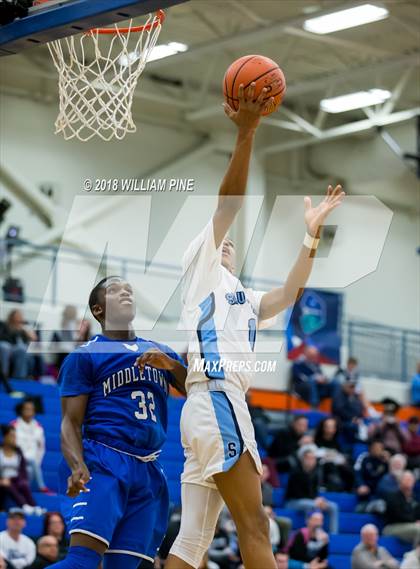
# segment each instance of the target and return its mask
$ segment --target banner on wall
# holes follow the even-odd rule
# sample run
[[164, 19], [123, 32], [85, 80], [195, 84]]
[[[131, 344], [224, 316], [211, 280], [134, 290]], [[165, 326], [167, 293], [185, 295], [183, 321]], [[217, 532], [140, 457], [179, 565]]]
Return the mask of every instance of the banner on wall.
[[287, 315], [288, 321], [286, 331], [288, 359], [294, 360], [302, 353], [305, 347], [309, 345], [314, 346], [319, 350], [322, 363], [340, 364], [340, 359], [342, 312], [343, 294], [318, 290], [306, 289], [300, 300]]

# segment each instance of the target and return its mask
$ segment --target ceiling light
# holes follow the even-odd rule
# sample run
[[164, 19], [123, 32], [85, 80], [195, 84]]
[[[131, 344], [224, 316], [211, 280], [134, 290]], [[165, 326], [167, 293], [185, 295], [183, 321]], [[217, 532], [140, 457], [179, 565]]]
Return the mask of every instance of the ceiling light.
[[151, 52], [148, 58], [148, 62], [160, 59], [180, 53], [184, 52], [188, 50], [188, 46], [182, 43], [176, 42], [169, 42], [168, 44], [164, 44], [155, 46]]
[[303, 26], [306, 31], [318, 34], [326, 34], [345, 29], [354, 27], [386, 18], [389, 14], [388, 10], [383, 7], [370, 4], [364, 4], [353, 8], [342, 10], [325, 15], [309, 19], [304, 22]]
[[390, 91], [379, 89], [371, 89], [367, 91], [361, 91], [327, 99], [323, 99], [320, 103], [321, 110], [330, 113], [338, 113], [371, 106], [383, 103], [385, 101], [391, 97]]

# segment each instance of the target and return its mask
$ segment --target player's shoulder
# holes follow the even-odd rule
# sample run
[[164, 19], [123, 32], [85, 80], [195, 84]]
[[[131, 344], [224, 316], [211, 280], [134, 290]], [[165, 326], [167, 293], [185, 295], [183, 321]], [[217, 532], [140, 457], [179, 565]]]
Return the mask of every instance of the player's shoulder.
[[89, 341], [79, 345], [71, 352], [65, 357], [63, 364], [68, 365], [74, 364], [77, 362], [86, 362], [92, 360], [92, 356], [96, 351], [96, 346], [101, 340], [100, 334], [92, 337]]
[[201, 230], [198, 234], [196, 234], [187, 247], [184, 253], [182, 258], [184, 271], [189, 268], [192, 261], [197, 254], [200, 249], [207, 243], [214, 245], [215, 250], [214, 238], [213, 221], [212, 217]]
[[162, 352], [170, 354], [170, 353], [174, 353], [174, 350], [169, 346], [161, 342], [159, 342], [152, 340], [148, 340], [147, 343], [150, 347], [146, 349], [154, 348], [158, 349]]
[[95, 347], [95, 345], [101, 342], [103, 337], [99, 334], [95, 335], [91, 339], [84, 343], [79, 345], [74, 351], [75, 352], [83, 353], [90, 352], [94, 351]]

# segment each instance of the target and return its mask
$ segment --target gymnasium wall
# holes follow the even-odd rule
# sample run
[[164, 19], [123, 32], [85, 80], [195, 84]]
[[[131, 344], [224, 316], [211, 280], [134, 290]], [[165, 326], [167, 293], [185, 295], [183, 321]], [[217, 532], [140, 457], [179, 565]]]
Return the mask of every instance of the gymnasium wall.
[[[274, 158], [270, 159], [270, 177], [264, 178], [264, 160], [254, 159], [249, 192], [259, 194], [267, 187], [267, 198], [263, 204], [260, 223], [256, 225], [255, 242], [251, 244], [251, 255], [245, 271], [255, 277], [284, 279], [295, 254], [283, 239], [278, 250], [257, 251], [266, 221], [270, 214], [274, 193], [307, 193], [320, 194], [330, 177], [343, 181], [350, 194], [384, 195], [394, 214], [378, 269], [345, 289], [345, 315], [410, 328], [418, 328], [420, 311], [418, 293], [419, 286], [418, 257], [415, 252], [418, 241], [418, 217], [410, 212], [416, 187], [416, 180], [376, 137], [366, 136], [359, 139], [345, 139], [315, 146], [299, 154], [300, 165], [291, 168], [292, 157], [287, 153], [276, 158], [277, 167], [271, 168]], [[54, 200], [58, 207], [57, 217], [65, 223], [75, 195], [83, 195], [82, 183], [85, 178], [129, 178], [151, 174], [162, 165], [169, 164], [168, 168], [155, 176], [195, 178], [195, 196], [215, 195], [227, 164], [228, 154], [226, 150], [199, 153], [208, 143], [205, 135], [147, 124], [140, 127], [138, 133], [116, 143], [92, 142], [84, 144], [64, 141], [52, 133], [56, 111], [55, 104], [42, 104], [3, 95], [1, 102], [2, 135], [0, 150], [1, 164], [28, 186], [51, 185], [54, 189]], [[140, 235], [147, 216], [151, 214], [151, 228], [147, 253], [149, 259], [156, 253], [172, 223], [181, 199], [181, 194], [153, 194], [152, 212], [146, 212], [144, 206], [132, 207], [132, 200], [118, 212], [112, 210], [71, 233], [72, 244], [88, 251], [96, 240], [86, 242], [86, 228], [91, 236], [99, 235], [117, 217], [123, 221], [125, 234], [121, 240], [120, 254], [136, 257], [137, 247], [134, 235]], [[46, 230], [45, 225], [2, 184], [1, 190], [15, 205], [7, 214], [2, 231], [12, 222], [23, 227], [23, 237], [32, 240], [41, 239]], [[77, 266], [77, 286], [75, 290], [74, 267], [62, 268], [59, 278], [59, 288], [65, 302], [80, 296], [80, 303], [86, 295], [80, 282], [89, 287], [98, 267], [81, 261]], [[42, 295], [48, 284], [47, 261], [34, 260], [15, 269], [35, 295]], [[232, 233], [239, 243], [250, 238], [250, 219], [259, 212], [251, 205]], [[390, 128], [401, 144], [410, 149], [414, 140], [414, 129], [411, 123]], [[393, 197], [397, 191], [406, 203], [406, 207], [393, 208]], [[196, 153], [192, 161], [187, 158], [177, 166], [171, 167], [171, 161], [192, 152]], [[165, 252], [168, 262], [175, 263], [174, 249], [168, 243]], [[200, 224], [208, 216], [200, 208], [192, 223]], [[295, 228], [298, 241], [304, 230], [303, 223]], [[159, 282], [153, 279], [150, 286], [159, 291]], [[283, 183], [285, 178], [294, 178], [294, 184]], [[190, 227], [186, 226], [184, 238], [188, 239]], [[278, 227], [282, 228], [282, 218], [279, 214]]]

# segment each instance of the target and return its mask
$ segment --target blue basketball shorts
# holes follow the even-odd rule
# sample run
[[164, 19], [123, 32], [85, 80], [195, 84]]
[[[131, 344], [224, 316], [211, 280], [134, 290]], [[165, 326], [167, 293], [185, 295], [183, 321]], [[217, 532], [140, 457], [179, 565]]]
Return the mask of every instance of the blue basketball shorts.
[[63, 459], [59, 469], [59, 487], [62, 500], [62, 512], [70, 534], [81, 533], [94, 537], [108, 546], [107, 554], [115, 553], [126, 554], [153, 561], [166, 532], [168, 521], [169, 499], [166, 478], [159, 463], [155, 461], [143, 462], [135, 457], [117, 451], [91, 440], [84, 440], [84, 459], [92, 477], [87, 486], [91, 492], [81, 493], [75, 498], [66, 497], [67, 481], [70, 471]]

